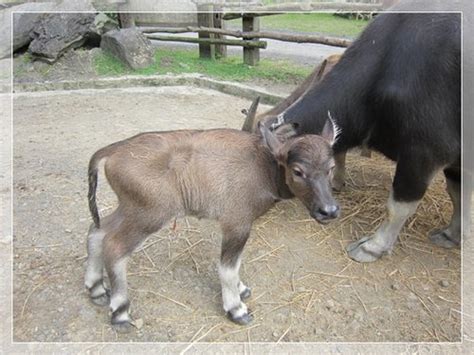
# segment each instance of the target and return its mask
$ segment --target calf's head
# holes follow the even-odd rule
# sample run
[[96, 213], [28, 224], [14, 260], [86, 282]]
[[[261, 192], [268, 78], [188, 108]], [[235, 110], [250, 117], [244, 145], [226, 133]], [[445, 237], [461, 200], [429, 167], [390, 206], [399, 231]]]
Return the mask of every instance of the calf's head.
[[279, 165], [285, 169], [285, 183], [293, 194], [302, 201], [314, 219], [321, 223], [326, 223], [339, 216], [339, 207], [332, 195], [330, 182], [333, 169], [335, 164], [331, 147], [336, 138], [336, 128], [329, 118], [321, 135], [303, 135], [291, 138], [281, 142], [274, 133], [261, 123], [258, 127], [266, 144], [274, 155]]

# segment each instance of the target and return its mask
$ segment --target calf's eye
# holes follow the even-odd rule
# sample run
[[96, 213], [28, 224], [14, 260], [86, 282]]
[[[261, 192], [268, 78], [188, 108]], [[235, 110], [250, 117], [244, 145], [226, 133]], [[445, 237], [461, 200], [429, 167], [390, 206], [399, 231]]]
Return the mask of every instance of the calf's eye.
[[303, 173], [298, 169], [293, 169], [293, 174], [298, 177], [303, 177]]

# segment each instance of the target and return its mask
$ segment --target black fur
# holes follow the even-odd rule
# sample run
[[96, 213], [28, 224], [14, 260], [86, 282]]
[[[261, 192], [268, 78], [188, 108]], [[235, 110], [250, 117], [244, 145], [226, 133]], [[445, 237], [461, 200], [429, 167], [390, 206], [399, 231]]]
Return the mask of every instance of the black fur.
[[284, 112], [284, 122], [298, 122], [298, 134], [311, 133], [321, 133], [329, 111], [342, 131], [333, 148], [335, 153], [359, 146], [366, 140], [369, 147], [398, 162], [394, 182], [394, 196], [396, 200], [413, 201], [422, 197], [433, 173], [442, 166], [451, 171], [460, 170], [461, 121], [461, 15], [456, 13], [388, 13], [378, 15], [357, 40], [348, 48], [339, 62], [320, 83], [305, 93], [301, 99]]

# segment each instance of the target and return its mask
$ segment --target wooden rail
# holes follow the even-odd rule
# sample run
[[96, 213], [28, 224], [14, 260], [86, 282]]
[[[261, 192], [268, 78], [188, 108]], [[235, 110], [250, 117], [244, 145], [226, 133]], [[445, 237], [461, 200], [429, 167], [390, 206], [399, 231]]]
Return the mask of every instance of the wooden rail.
[[146, 34], [147, 38], [156, 40], [165, 41], [186, 42], [191, 43], [195, 43], [211, 45], [215, 45], [220, 44], [232, 46], [241, 46], [245, 48], [260, 48], [265, 49], [268, 43], [264, 41], [252, 40], [223, 39], [219, 38], [197, 38], [189, 37], [167, 36], [150, 34]]
[[[252, 7], [244, 11], [238, 11], [218, 5], [206, 4], [198, 5], [198, 26], [176, 27], [143, 27], [139, 29], [149, 38], [157, 40], [183, 42], [198, 43], [200, 57], [205, 58], [226, 57], [226, 46], [243, 46], [244, 63], [255, 66], [259, 60], [259, 49], [266, 48], [267, 42], [258, 40], [262, 38], [297, 43], [313, 43], [341, 47], [349, 47], [353, 41], [346, 39], [310, 34], [294, 34], [272, 31], [261, 31], [259, 22], [260, 16], [264, 16], [284, 13], [290, 11], [331, 11], [376, 12], [383, 9], [383, 4], [317, 2], [313, 3], [289, 3], [265, 6]], [[237, 19], [242, 17], [242, 31], [225, 29], [225, 20]], [[199, 38], [159, 35], [155, 33], [198, 33]], [[243, 39], [228, 39], [224, 36], [230, 36]]]
[[215, 28], [189, 26], [185, 27], [143, 27], [139, 29], [145, 34], [158, 32], [171, 33], [201, 33], [199, 32], [226, 35], [245, 39], [254, 38], [263, 38], [298, 43], [310, 43], [323, 44], [331, 46], [343, 47], [347, 47], [353, 42], [350, 40], [339, 38], [315, 35], [307, 34], [291, 34], [267, 31], [256, 31], [246, 32], [238, 30], [230, 30]]

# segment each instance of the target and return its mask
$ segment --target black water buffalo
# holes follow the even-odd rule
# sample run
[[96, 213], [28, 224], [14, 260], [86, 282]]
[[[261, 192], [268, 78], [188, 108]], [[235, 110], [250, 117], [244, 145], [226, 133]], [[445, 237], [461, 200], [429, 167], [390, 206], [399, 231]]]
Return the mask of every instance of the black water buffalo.
[[357, 261], [368, 262], [374, 261], [391, 250], [405, 222], [415, 211], [434, 175], [442, 168], [446, 178], [448, 191], [454, 207], [451, 223], [444, 229], [430, 234], [430, 239], [438, 245], [448, 248], [459, 245], [461, 233], [461, 200], [460, 196], [461, 142], [461, 15], [457, 13], [384, 13], [377, 16], [360, 36], [346, 51], [340, 60], [322, 81], [308, 90], [295, 102], [280, 114], [273, 127], [286, 123], [296, 124], [298, 134], [320, 133], [329, 115], [341, 130], [333, 147], [335, 155], [364, 144], [397, 162], [396, 171], [388, 203], [388, 217], [372, 237], [366, 237], [349, 245], [347, 249], [350, 257]]

